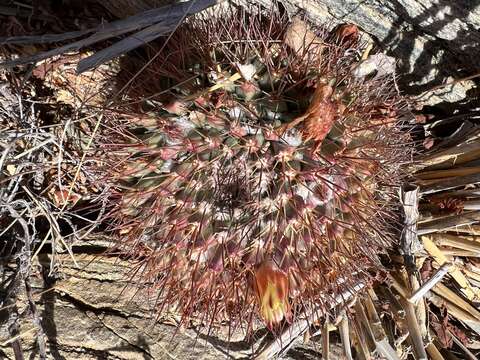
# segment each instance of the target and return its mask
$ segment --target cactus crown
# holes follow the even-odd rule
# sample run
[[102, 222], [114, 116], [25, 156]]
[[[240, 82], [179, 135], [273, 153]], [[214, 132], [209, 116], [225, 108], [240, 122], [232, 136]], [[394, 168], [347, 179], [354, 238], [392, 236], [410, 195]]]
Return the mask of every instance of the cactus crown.
[[140, 278], [155, 290], [159, 311], [176, 310], [185, 322], [195, 317], [212, 325], [228, 319], [232, 326], [252, 324], [258, 312], [271, 329], [309, 306], [328, 309], [331, 298], [360, 279], [369, 279], [369, 268], [378, 264], [377, 253], [392, 244], [392, 225], [396, 221], [394, 211], [395, 187], [401, 179], [401, 163], [408, 159], [408, 134], [402, 129], [401, 116], [406, 105], [395, 91], [390, 77], [360, 77], [355, 75], [360, 44], [356, 33], [330, 32], [322, 28], [308, 29], [303, 21], [295, 18], [292, 22], [278, 12], [252, 8], [247, 11], [228, 8], [206, 16], [200, 15], [190, 19], [169, 38], [124, 62], [122, 75], [130, 79], [129, 97], [135, 101], [142, 99], [143, 108], [119, 105], [117, 114], [111, 116], [102, 147], [107, 150], [105, 180], [111, 185], [109, 218], [123, 253], [138, 261]]

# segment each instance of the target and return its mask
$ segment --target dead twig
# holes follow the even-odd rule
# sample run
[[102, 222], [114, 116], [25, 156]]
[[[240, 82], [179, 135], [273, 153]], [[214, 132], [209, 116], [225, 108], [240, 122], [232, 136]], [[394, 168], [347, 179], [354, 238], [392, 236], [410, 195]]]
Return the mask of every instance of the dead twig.
[[[76, 51], [104, 40], [134, 31], [141, 30], [106, 49], [83, 60], [78, 64], [77, 72], [81, 73], [110, 60], [123, 53], [142, 45], [171, 31], [187, 16], [197, 13], [215, 4], [216, 0], [193, 0], [146, 11], [128, 18], [101, 25], [94, 30], [87, 30], [87, 33], [96, 32], [87, 38], [44, 52], [30, 56], [3, 62], [0, 66], [6, 68], [37, 62], [61, 54], [72, 51]], [[7, 44], [46, 42], [47, 40], [58, 39], [54, 34], [41, 37], [23, 37], [17, 40], [13, 38], [0, 38], [0, 43]], [[69, 33], [66, 38], [73, 38], [81, 36], [77, 33]]]

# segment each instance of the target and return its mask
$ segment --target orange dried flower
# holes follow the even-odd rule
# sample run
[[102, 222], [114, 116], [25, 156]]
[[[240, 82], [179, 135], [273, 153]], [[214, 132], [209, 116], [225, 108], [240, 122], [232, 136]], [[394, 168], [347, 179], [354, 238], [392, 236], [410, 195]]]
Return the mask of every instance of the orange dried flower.
[[311, 103], [304, 116], [305, 120], [304, 126], [304, 137], [308, 139], [313, 139], [318, 142], [321, 143], [331, 129], [338, 114], [338, 108], [334, 102], [332, 102], [330, 98], [333, 91], [332, 87], [328, 85], [319, 84], [313, 96]]
[[286, 320], [290, 322], [291, 318], [290, 306], [288, 301], [289, 287], [288, 275], [280, 269], [271, 261], [265, 261], [255, 272], [255, 285], [258, 303], [260, 308], [260, 312], [268, 328], [271, 329], [285, 318]]
[[333, 91], [332, 87], [330, 85], [319, 83], [314, 93], [310, 104], [304, 115], [298, 117], [291, 122], [281, 127], [277, 131], [281, 134], [303, 122], [304, 125], [302, 130], [304, 141], [313, 140], [318, 144], [320, 144], [330, 131], [337, 117], [343, 110], [339, 105], [331, 99]]

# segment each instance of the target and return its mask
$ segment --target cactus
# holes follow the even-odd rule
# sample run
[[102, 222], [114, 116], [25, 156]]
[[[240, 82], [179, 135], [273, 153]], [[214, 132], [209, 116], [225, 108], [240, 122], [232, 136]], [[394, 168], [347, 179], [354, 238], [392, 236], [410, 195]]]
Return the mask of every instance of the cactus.
[[359, 280], [369, 281], [381, 266], [378, 255], [394, 244], [396, 225], [396, 189], [402, 178], [402, 164], [409, 161], [411, 153], [405, 102], [396, 91], [391, 76], [359, 76], [355, 74], [362, 46], [355, 28], [351, 26], [332, 31], [308, 25], [297, 17], [293, 22], [277, 11], [251, 7], [248, 11], [229, 8], [189, 19], [169, 37], [133, 56], [124, 58], [119, 78], [124, 78], [129, 97], [105, 118], [107, 124], [100, 145], [106, 153], [101, 171], [110, 187], [108, 220], [119, 252], [137, 262], [136, 276], [155, 293], [158, 313], [179, 312], [183, 324], [195, 318], [211, 327], [227, 320], [233, 326], [251, 326], [260, 317], [271, 330], [288, 322], [307, 308], [328, 309], [330, 299]]

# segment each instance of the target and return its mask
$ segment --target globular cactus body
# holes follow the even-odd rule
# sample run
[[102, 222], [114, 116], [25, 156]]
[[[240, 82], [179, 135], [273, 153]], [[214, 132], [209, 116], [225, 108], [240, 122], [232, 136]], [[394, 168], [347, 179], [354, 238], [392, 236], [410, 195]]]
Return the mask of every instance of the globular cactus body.
[[[369, 277], [369, 269], [379, 264], [377, 254], [391, 245], [395, 188], [401, 177], [401, 164], [408, 155], [408, 134], [400, 127], [404, 103], [395, 91], [390, 78], [356, 78], [352, 72], [358, 64], [358, 34], [354, 31], [309, 30], [303, 21], [295, 19], [293, 23], [276, 12], [253, 8], [248, 11], [230, 9], [206, 17], [202, 15], [189, 20], [160, 45], [159, 53], [145, 52], [151, 61], [131, 83], [129, 93], [132, 99], [147, 97], [148, 112], [111, 116], [110, 132], [105, 132], [103, 148], [108, 149], [106, 179], [111, 186], [109, 217], [121, 251], [139, 262], [138, 276], [155, 291], [159, 311], [178, 311], [185, 322], [195, 317], [211, 325], [227, 320], [234, 325], [250, 324], [258, 313], [271, 329], [309, 307], [328, 309], [330, 299], [343, 289]], [[124, 64], [124, 74], [135, 65]]]

